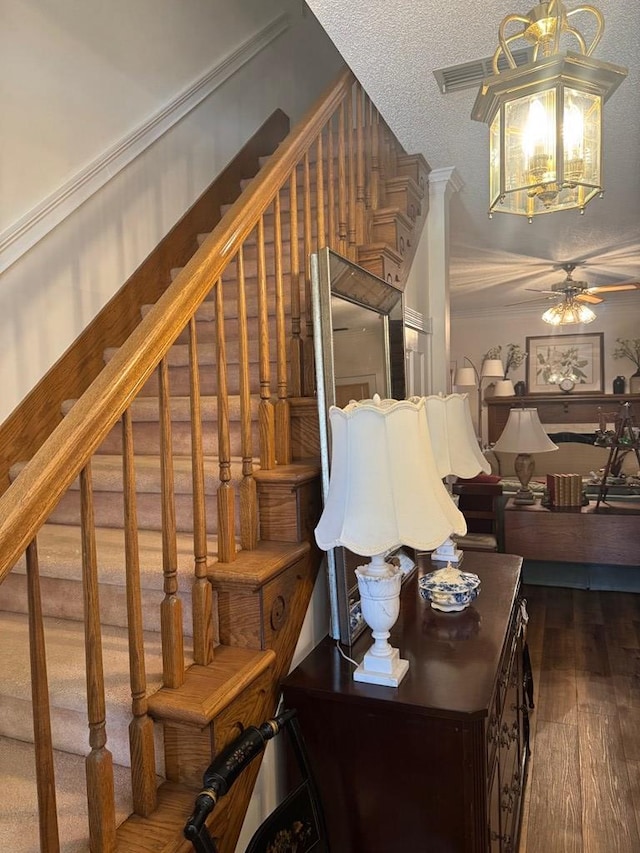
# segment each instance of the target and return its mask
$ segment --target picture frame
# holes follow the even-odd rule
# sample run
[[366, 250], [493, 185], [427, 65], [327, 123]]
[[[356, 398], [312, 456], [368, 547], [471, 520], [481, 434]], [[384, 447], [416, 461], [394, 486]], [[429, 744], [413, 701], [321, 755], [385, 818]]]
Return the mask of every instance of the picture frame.
[[575, 383], [574, 390], [579, 393], [604, 393], [604, 332], [595, 333], [559, 334], [526, 337], [527, 367], [527, 386], [529, 395], [564, 393], [559, 385], [561, 379], [571, 379]]

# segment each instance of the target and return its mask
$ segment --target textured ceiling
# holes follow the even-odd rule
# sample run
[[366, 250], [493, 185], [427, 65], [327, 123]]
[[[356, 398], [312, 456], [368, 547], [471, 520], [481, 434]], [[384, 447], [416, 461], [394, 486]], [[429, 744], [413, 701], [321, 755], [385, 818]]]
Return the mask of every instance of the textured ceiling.
[[[451, 312], [486, 310], [536, 296], [525, 288], [545, 288], [565, 278], [552, 264], [579, 259], [587, 261], [577, 277], [594, 285], [640, 277], [640, 3], [636, 0], [595, 0], [605, 17], [605, 33], [593, 57], [627, 66], [629, 74], [605, 106], [604, 172], [605, 198], [592, 200], [583, 216], [572, 210], [537, 217], [531, 225], [523, 218], [500, 213], [488, 220], [488, 127], [469, 118], [476, 95], [475, 88], [443, 96], [438, 89], [432, 70], [492, 55], [496, 47], [499, 21], [508, 13], [527, 13], [534, 4], [523, 0], [421, 0], [349, 0], [348, 5], [331, 0], [309, 0], [309, 5], [408, 152], [421, 152], [433, 168], [456, 166], [465, 185], [452, 202]], [[627, 300], [638, 308], [637, 294], [607, 294], [607, 299]], [[569, 0], [569, 10], [578, 4]]]

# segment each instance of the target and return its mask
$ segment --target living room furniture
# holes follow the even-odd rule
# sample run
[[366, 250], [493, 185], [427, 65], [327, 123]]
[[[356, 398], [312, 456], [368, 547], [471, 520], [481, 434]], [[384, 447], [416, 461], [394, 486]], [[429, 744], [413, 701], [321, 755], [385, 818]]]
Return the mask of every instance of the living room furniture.
[[[353, 682], [351, 665], [343, 657], [328, 637], [286, 678], [283, 687], [285, 705], [296, 708], [324, 805], [331, 849], [335, 853], [426, 853], [513, 853], [517, 850], [522, 794], [526, 778], [528, 710], [523, 683], [524, 620], [519, 601], [521, 559], [511, 554], [467, 554], [464, 569], [478, 574], [483, 584], [477, 600], [461, 613], [438, 613], [420, 596], [415, 576], [403, 586], [400, 618], [390, 638], [412, 662], [407, 676], [397, 689]], [[351, 649], [351, 656], [358, 661], [368, 644], [360, 638]], [[419, 573], [431, 570], [430, 559], [420, 558]]]
[[[569, 394], [558, 393], [552, 394], [539, 394], [508, 398], [500, 397], [486, 397], [488, 413], [488, 441], [492, 443], [497, 441], [505, 426], [511, 409], [523, 406], [537, 408], [540, 420], [547, 432], [559, 431], [556, 427], [563, 428], [565, 424], [568, 431], [580, 424], [589, 424], [598, 425], [600, 411], [610, 412], [616, 409], [621, 402], [639, 400], [639, 395], [621, 395], [573, 392]], [[549, 429], [547, 425], [553, 425], [554, 429]]]
[[602, 505], [596, 510], [595, 502], [590, 502], [588, 506], [574, 509], [547, 509], [537, 502], [533, 505], [517, 505], [509, 498], [504, 507], [504, 544], [507, 552], [517, 554], [528, 560], [637, 566], [640, 559], [640, 503], [620, 502], [612, 501]]
[[453, 494], [458, 496], [458, 507], [467, 521], [467, 534], [463, 537], [457, 537], [456, 541], [464, 551], [474, 551], [493, 552], [501, 550], [499, 539], [498, 519], [499, 511], [498, 502], [503, 491], [501, 483], [463, 482], [458, 481], [452, 486]]

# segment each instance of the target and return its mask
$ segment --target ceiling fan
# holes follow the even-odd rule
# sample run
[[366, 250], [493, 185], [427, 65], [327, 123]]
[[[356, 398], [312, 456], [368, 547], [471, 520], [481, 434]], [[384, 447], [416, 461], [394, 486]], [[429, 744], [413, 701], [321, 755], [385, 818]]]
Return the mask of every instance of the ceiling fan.
[[513, 306], [527, 303], [532, 304], [543, 301], [558, 299], [568, 303], [573, 302], [596, 304], [605, 301], [599, 294], [608, 292], [640, 290], [640, 281], [636, 280], [594, 286], [590, 286], [586, 281], [574, 280], [573, 275], [574, 270], [585, 262], [565, 262], [554, 265], [554, 269], [563, 269], [567, 277], [562, 281], [548, 289], [524, 288], [528, 290], [547, 295], [537, 298], [509, 304]]

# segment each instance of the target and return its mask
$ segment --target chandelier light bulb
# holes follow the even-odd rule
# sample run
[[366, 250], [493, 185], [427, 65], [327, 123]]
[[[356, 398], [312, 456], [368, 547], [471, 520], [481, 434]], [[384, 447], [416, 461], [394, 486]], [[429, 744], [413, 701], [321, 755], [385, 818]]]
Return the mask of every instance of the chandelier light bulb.
[[569, 102], [565, 106], [563, 125], [564, 145], [566, 156], [569, 161], [583, 158], [584, 140], [584, 119], [581, 110], [577, 107], [575, 103]]

